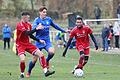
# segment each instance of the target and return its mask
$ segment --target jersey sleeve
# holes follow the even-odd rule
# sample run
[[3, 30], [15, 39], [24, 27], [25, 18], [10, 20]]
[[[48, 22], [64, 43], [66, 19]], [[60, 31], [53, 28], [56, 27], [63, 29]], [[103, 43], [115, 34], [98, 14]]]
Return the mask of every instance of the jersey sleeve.
[[49, 19], [51, 23], [51, 27], [52, 26], [56, 29], [62, 32], [65, 32], [65, 30], [64, 30], [52, 21], [51, 17], [50, 19]]
[[87, 27], [88, 31], [88, 34], [92, 34], [93, 32], [91, 28], [89, 27]]
[[75, 30], [73, 29], [70, 33], [69, 37], [72, 38], [75, 36]]

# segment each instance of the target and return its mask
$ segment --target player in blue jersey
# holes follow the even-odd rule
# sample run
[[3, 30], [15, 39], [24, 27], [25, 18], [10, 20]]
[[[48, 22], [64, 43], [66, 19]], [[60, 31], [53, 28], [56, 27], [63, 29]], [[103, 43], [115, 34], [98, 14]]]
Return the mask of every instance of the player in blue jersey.
[[[32, 28], [35, 29], [36, 27], [40, 25], [44, 26], [44, 28], [40, 30], [37, 30], [36, 33], [36, 38], [38, 38], [40, 40], [44, 40], [45, 42], [45, 44], [40, 44], [42, 43], [36, 42], [35, 44], [40, 50], [45, 49], [48, 53], [48, 55], [46, 59], [47, 62], [46, 63], [48, 70], [49, 68], [49, 63], [50, 59], [52, 59], [55, 53], [55, 50], [53, 46], [52, 45], [51, 40], [50, 42], [49, 30], [51, 26], [60, 31], [66, 33], [64, 32], [68, 32], [62, 29], [57, 25], [53, 22], [51, 18], [46, 16], [47, 14], [47, 8], [43, 6], [43, 7], [40, 8], [39, 11], [40, 16], [38, 17], [34, 20]], [[38, 58], [37, 57], [33, 57], [33, 59], [34, 60], [30, 61], [28, 71], [26, 75], [26, 77], [30, 77], [31, 72], [33, 68], [34, 67], [36, 62]]]

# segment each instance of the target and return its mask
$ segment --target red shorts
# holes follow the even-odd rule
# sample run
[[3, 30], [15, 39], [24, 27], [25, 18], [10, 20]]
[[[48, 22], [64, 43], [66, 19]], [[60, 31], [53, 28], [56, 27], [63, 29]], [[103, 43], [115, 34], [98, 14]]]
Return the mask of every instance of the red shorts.
[[89, 52], [90, 48], [89, 47], [85, 48], [82, 46], [80, 45], [76, 47], [78, 51], [78, 52], [83, 51], [85, 55], [89, 55]]
[[32, 54], [38, 50], [38, 48], [34, 45], [30, 43], [26, 45], [24, 45], [18, 44], [17, 47], [18, 54], [20, 57], [21, 54], [25, 54], [25, 51], [30, 52], [28, 53]]

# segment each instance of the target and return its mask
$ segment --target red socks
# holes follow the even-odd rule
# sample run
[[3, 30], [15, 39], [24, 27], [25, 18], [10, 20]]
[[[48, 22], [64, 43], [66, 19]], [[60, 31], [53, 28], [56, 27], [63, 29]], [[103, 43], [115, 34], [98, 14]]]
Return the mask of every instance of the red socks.
[[23, 73], [25, 69], [25, 62], [20, 62], [20, 65], [21, 73]]
[[42, 68], [46, 68], [46, 60], [44, 56], [43, 55], [40, 59], [40, 63], [42, 67]]
[[79, 63], [78, 68], [83, 69], [84, 58], [85, 57], [81, 55], [79, 61]]

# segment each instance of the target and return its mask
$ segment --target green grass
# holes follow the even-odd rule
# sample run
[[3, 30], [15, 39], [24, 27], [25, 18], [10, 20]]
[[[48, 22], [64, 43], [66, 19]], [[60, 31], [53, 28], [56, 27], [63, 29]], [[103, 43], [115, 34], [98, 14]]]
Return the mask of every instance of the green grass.
[[[56, 47], [56, 54], [52, 60], [51, 63], [51, 69], [56, 71], [56, 73], [55, 74], [51, 76], [46, 78], [43, 73], [41, 66], [40, 68], [38, 61], [33, 71], [31, 77], [29, 79], [25, 78], [24, 80], [120, 80], [120, 75], [119, 77], [120, 71], [120, 55], [118, 54], [104, 54], [100, 51], [97, 51], [97, 52], [92, 49], [89, 61], [84, 68], [84, 77], [80, 78], [78, 78], [74, 77], [71, 73], [71, 71], [76, 64], [78, 63], [79, 55], [75, 49], [69, 50], [67, 53], [66, 57], [61, 57], [61, 55], [63, 51], [63, 49], [57, 49]], [[2, 45], [0, 42], [0, 80], [18, 80], [20, 74], [19, 63], [19, 57], [14, 54], [11, 50], [3, 50]], [[26, 62], [26, 68], [25, 73], [26, 73], [28, 66], [28, 62], [32, 57], [28, 54], [27, 53]], [[44, 52], [46, 53], [45, 50]], [[11, 72], [11, 76], [10, 74]]]

